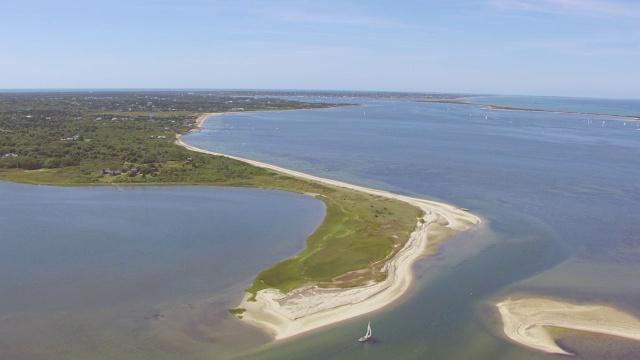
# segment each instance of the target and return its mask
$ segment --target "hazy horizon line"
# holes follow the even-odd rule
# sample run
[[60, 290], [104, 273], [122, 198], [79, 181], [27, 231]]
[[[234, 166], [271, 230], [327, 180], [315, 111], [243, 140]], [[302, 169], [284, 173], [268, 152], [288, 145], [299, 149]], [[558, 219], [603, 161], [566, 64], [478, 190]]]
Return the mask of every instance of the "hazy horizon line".
[[393, 90], [361, 90], [353, 89], [347, 90], [325, 89], [304, 89], [282, 88], [200, 88], [196, 87], [192, 88], [187, 87], [165, 88], [137, 88], [133, 87], [129, 88], [94, 88], [88, 87], [86, 88], [0, 88], [0, 93], [17, 93], [40, 92], [84, 92], [103, 91], [110, 92], [145, 91], [179, 91], [228, 91], [247, 92], [251, 91], [262, 92], [275, 92], [279, 91], [286, 92], [321, 92], [344, 93], [386, 93], [409, 94], [442, 94], [468, 96], [505, 96], [538, 97], [572, 98], [587, 99], [607, 99], [630, 100], [640, 100], [640, 98], [627, 98], [599, 96], [601, 97], [591, 96], [551, 95], [530, 94], [486, 93], [453, 92], [435, 91], [415, 91]]

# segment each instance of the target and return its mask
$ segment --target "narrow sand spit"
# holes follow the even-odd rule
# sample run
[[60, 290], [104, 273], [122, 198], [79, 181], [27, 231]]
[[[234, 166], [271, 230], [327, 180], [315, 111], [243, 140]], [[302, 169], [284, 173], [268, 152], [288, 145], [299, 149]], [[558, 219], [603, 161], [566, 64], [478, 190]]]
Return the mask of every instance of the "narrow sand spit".
[[196, 131], [200, 130], [202, 125], [209, 117], [222, 115], [224, 113], [204, 113], [197, 117], [195, 121], [195, 125], [190, 132]]
[[621, 337], [640, 341], [640, 320], [630, 315], [610, 307], [598, 305], [581, 305], [540, 298], [528, 298], [517, 300], [507, 299], [497, 304], [504, 326], [504, 331], [507, 336], [514, 341], [525, 346], [549, 353], [573, 355], [557, 345], [552, 337], [547, 331], [545, 327], [557, 327], [584, 331]]
[[[411, 268], [414, 261], [422, 256], [428, 243], [429, 230], [438, 223], [446, 223], [448, 228], [459, 231], [467, 230], [480, 222], [480, 218], [468, 212], [447, 204], [395, 194], [385, 191], [353, 185], [338, 181], [314, 176], [256, 161], [204, 150], [185, 144], [180, 135], [176, 135], [176, 144], [193, 151], [226, 157], [242, 161], [252, 165], [289, 175], [333, 186], [346, 188], [378, 196], [404, 201], [421, 209], [426, 214], [422, 220], [417, 222], [416, 230], [412, 234], [403, 249], [385, 264], [384, 268], [388, 276], [384, 281], [360, 287], [344, 289], [338, 288], [319, 288], [314, 286], [293, 290], [286, 294], [274, 289], [267, 289], [259, 291], [256, 296], [256, 301], [248, 301], [248, 293], [237, 308], [247, 309], [242, 315], [243, 320], [268, 331], [274, 335], [276, 339], [281, 339], [344, 320], [382, 308], [401, 297], [409, 287], [413, 279]], [[199, 118], [198, 127], [209, 115], [204, 115]]]

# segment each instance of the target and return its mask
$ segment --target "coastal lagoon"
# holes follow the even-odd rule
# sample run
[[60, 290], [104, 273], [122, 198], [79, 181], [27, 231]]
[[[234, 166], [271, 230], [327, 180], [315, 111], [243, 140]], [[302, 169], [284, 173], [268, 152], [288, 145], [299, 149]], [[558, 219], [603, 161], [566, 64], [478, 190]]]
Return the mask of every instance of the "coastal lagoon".
[[[195, 147], [265, 162], [314, 175], [465, 207], [483, 218], [483, 225], [449, 239], [434, 255], [416, 262], [414, 286], [403, 299], [379, 311], [282, 341], [270, 342], [269, 336], [234, 319], [227, 310], [237, 305], [256, 273], [298, 252], [324, 215], [324, 204], [308, 196], [253, 189], [194, 187], [103, 187], [67, 188], [0, 183], [2, 237], [0, 241], [0, 354], [3, 359], [128, 359], [216, 359], [221, 358], [290, 359], [559, 359], [505, 341], [493, 303], [518, 293], [611, 305], [639, 316], [640, 231], [637, 202], [640, 197], [640, 122], [621, 117], [539, 112], [490, 110], [481, 105], [423, 102], [394, 99], [378, 100], [350, 97], [322, 98], [306, 97], [298, 100], [358, 103], [354, 106], [318, 110], [228, 114], [209, 118], [202, 129], [183, 138]], [[561, 344], [578, 353], [577, 359], [633, 358], [640, 346], [629, 341], [565, 332]], [[357, 342], [371, 319], [374, 341], [363, 345]], [[502, 98], [486, 97], [465, 100], [509, 106]], [[550, 103], [567, 103], [573, 107], [590, 101], [555, 98]], [[640, 114], [639, 101], [625, 101], [629, 114]], [[518, 97], [518, 104], [537, 101]]]
[[123, 187], [58, 187], [26, 185], [0, 182], [0, 295], [0, 359], [211, 359], [212, 354], [220, 355], [248, 344], [256, 345], [267, 341], [264, 334], [234, 320], [227, 311], [236, 305], [257, 272], [304, 249], [304, 239], [314, 231], [325, 216], [325, 204], [309, 196], [277, 191], [253, 189], [213, 187]]

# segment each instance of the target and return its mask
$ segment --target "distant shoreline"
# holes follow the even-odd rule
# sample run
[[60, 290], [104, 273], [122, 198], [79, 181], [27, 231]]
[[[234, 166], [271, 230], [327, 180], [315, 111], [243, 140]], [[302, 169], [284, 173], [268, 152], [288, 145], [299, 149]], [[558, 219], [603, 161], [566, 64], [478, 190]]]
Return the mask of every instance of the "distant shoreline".
[[513, 111], [536, 112], [554, 113], [563, 114], [590, 115], [588, 116], [603, 116], [616, 117], [640, 121], [640, 116], [629, 115], [609, 114], [605, 114], [585, 112], [558, 110], [536, 109], [505, 106], [470, 102], [471, 101], [457, 100], [426, 100], [420, 102], [450, 104], [482, 106], [494, 110]]
[[[395, 194], [389, 192], [353, 185], [338, 181], [319, 177], [252, 160], [204, 150], [184, 143], [182, 136], [176, 135], [176, 144], [193, 151], [232, 158], [259, 167], [296, 177], [332, 186], [346, 188], [374, 195], [403, 201], [422, 210], [426, 214], [417, 223], [415, 231], [411, 234], [408, 242], [396, 256], [385, 263], [387, 277], [383, 281], [353, 288], [327, 288], [309, 287], [293, 290], [286, 294], [274, 289], [259, 290], [254, 301], [249, 301], [249, 295], [245, 296], [238, 308], [245, 310], [241, 314], [242, 320], [268, 331], [278, 339], [282, 339], [324, 326], [349, 319], [382, 308], [400, 298], [408, 289], [412, 281], [412, 264], [423, 255], [429, 240], [436, 237], [448, 238], [458, 231], [464, 231], [480, 223], [480, 218], [467, 211], [447, 204]], [[209, 113], [200, 115], [196, 121], [198, 129], [210, 117], [221, 113]]]

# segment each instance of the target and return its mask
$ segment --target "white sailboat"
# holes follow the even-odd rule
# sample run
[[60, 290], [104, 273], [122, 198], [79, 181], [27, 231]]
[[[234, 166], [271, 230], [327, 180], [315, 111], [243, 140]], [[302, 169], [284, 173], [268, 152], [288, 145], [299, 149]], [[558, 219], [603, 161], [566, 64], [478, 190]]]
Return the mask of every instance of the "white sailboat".
[[372, 333], [370, 321], [369, 321], [366, 334], [357, 341], [361, 342], [365, 342], [370, 340], [372, 336]]

